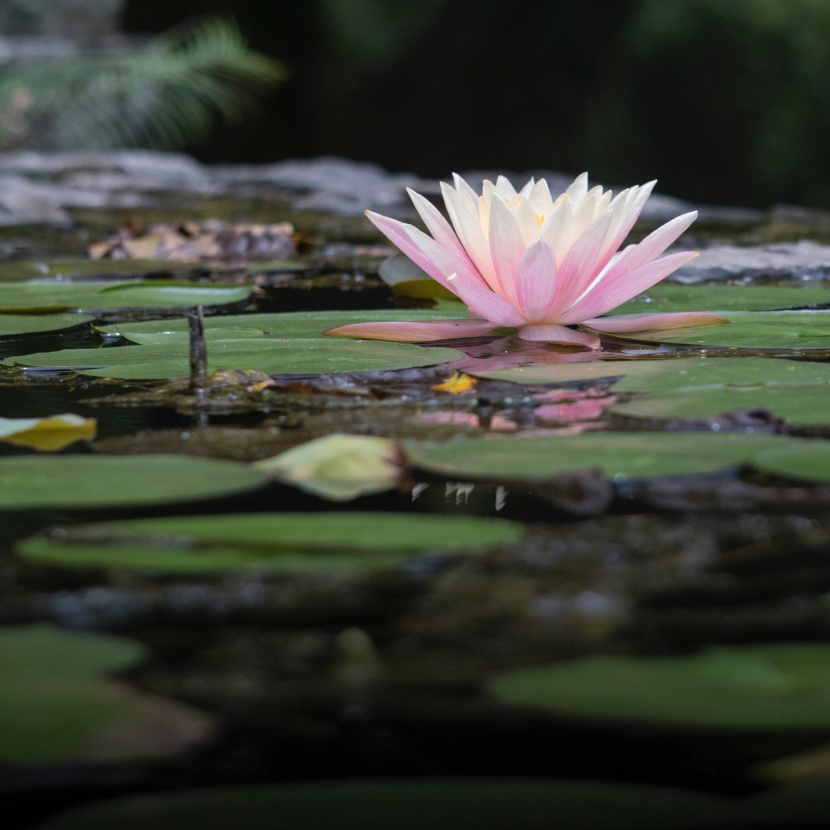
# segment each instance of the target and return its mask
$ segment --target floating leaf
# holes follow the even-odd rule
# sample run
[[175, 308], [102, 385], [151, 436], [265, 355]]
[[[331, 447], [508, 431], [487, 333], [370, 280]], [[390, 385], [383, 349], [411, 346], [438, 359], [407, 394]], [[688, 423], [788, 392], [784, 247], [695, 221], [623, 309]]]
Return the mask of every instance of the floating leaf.
[[753, 459], [756, 466], [764, 471], [800, 481], [807, 481], [823, 483], [830, 483], [830, 442], [816, 441], [772, 447], [757, 454]]
[[201, 266], [155, 260], [95, 260], [78, 258], [76, 259], [14, 260], [0, 263], [0, 282], [20, 281], [51, 277], [56, 278], [107, 277], [134, 277], [192, 271]]
[[146, 657], [143, 647], [131, 640], [106, 635], [69, 632], [44, 625], [0, 629], [0, 744], [0, 762], [17, 764], [127, 760], [168, 755], [206, 739], [213, 728], [208, 717], [173, 702], [137, 692], [128, 685], [108, 679], [103, 673], [126, 669]]
[[455, 372], [453, 375], [443, 382], [432, 386], [431, 388], [436, 391], [445, 392], [454, 395], [464, 394], [474, 388], [477, 382], [475, 379], [463, 373]]
[[694, 328], [639, 332], [628, 334], [614, 334], [618, 338], [640, 341], [718, 347], [732, 347], [782, 350], [830, 349], [830, 310], [824, 311], [724, 312], [723, 316], [729, 320], [729, 325], [710, 326]]
[[0, 313], [0, 337], [4, 338], [17, 337], [30, 334], [44, 334], [84, 326], [92, 321], [93, 317], [76, 313], [17, 314]]
[[808, 385], [788, 384], [757, 384], [747, 383], [723, 386], [683, 389], [677, 392], [630, 401], [613, 407], [612, 412], [626, 416], [651, 419], [660, 418], [710, 418], [737, 409], [767, 409], [776, 416], [800, 425], [830, 425], [830, 386], [826, 383]]
[[614, 310], [608, 314], [669, 313], [691, 311], [762, 311], [780, 309], [790, 309], [830, 303], [830, 290], [822, 287], [752, 285], [682, 285], [663, 281]]
[[419, 468], [458, 478], [547, 480], [570, 470], [600, 468], [606, 476], [614, 479], [709, 472], [748, 462], [761, 450], [786, 446], [812, 446], [813, 442], [803, 442], [799, 439], [764, 435], [694, 433], [605, 432], [571, 436], [461, 438], [445, 442], [407, 440], [401, 444], [410, 463]]
[[[228, 339], [226, 332], [233, 332], [233, 337], [242, 337], [241, 331], [250, 332], [250, 336], [265, 336], [281, 338], [312, 338], [321, 337], [324, 331], [330, 328], [357, 322], [393, 321], [405, 318], [413, 321], [455, 319], [458, 315], [458, 310], [406, 310], [323, 311], [261, 314], [227, 315], [205, 319], [205, 334], [207, 338]], [[189, 330], [185, 319], [166, 319], [146, 322], [126, 322], [100, 328], [104, 333], [117, 333], [134, 342], [141, 343], [159, 343], [157, 339], [142, 339], [148, 336], [171, 333], [185, 333]], [[344, 341], [326, 337], [327, 341], [344, 343]]]
[[245, 301], [250, 295], [250, 288], [246, 286], [213, 284], [209, 285], [187, 284], [177, 284], [165, 281], [117, 282], [62, 282], [45, 280], [10, 284], [0, 284], [0, 312], [15, 310], [35, 312], [39, 313], [45, 310], [78, 309], [86, 311], [120, 308], [170, 308], [232, 304]]
[[132, 797], [79, 808], [48, 822], [40, 830], [81, 830], [109, 827], [125, 830], [179, 830], [184, 827], [217, 830], [238, 826], [250, 830], [273, 830], [277, 816], [279, 830], [373, 830], [393, 827], [397, 830], [455, 830], [466, 827], [481, 830], [675, 830], [703, 827], [730, 816], [728, 801], [720, 797], [665, 788], [573, 781], [513, 779], [451, 779], [333, 782], [238, 788]]
[[194, 500], [222, 496], [257, 488], [266, 482], [265, 476], [247, 465], [218, 460], [171, 455], [121, 456], [87, 455], [67, 455], [63, 456], [20, 456], [0, 458], [0, 511], [57, 508], [98, 508], [128, 505], [137, 506]]
[[287, 451], [275, 457], [258, 462], [254, 466], [279, 481], [294, 485], [325, 498], [341, 501], [353, 499], [359, 496], [386, 491], [395, 487], [400, 474], [399, 453], [393, 440], [369, 436], [336, 434], [319, 438]]
[[729, 385], [796, 384], [830, 383], [830, 375], [826, 369], [826, 364], [765, 357], [693, 357], [687, 358], [603, 360], [593, 362], [519, 367], [501, 370], [479, 372], [472, 369], [466, 370], [477, 376], [528, 384], [537, 383], [552, 384], [615, 379], [614, 392], [666, 392], [680, 389]]
[[547, 711], [562, 716], [597, 721], [659, 725], [679, 729], [730, 731], [775, 731], [830, 730], [830, 643], [812, 644], [779, 644], [740, 648], [717, 648], [692, 656], [670, 657], [641, 657], [603, 656], [506, 673], [487, 684], [490, 692], [504, 703]]
[[524, 533], [522, 525], [499, 520], [457, 516], [380, 513], [286, 513], [207, 516], [139, 520], [83, 525], [74, 525], [18, 543], [17, 554], [52, 565], [145, 568], [175, 572], [196, 572], [252, 567], [261, 569], [318, 572], [390, 567], [422, 553], [472, 552], [518, 541]]
[[[273, 374], [308, 374], [397, 369], [431, 365], [452, 361], [464, 356], [457, 350], [404, 344], [322, 337], [320, 332], [330, 327], [353, 321], [356, 316], [377, 318], [397, 313], [386, 312], [322, 312], [233, 316], [207, 319], [205, 328], [209, 370], [234, 369], [256, 370]], [[187, 377], [189, 373], [189, 337], [183, 330], [186, 320], [155, 321], [151, 324], [127, 324], [101, 329], [106, 332], [119, 332], [132, 341], [144, 341], [143, 345], [129, 347], [67, 350], [11, 357], [4, 361], [6, 365], [76, 369], [93, 376], [142, 379]]]
[[97, 430], [97, 421], [68, 413], [40, 418], [0, 418], [0, 440], [17, 445], [31, 447], [35, 449], [49, 451], [59, 450], [79, 440], [94, 440]]

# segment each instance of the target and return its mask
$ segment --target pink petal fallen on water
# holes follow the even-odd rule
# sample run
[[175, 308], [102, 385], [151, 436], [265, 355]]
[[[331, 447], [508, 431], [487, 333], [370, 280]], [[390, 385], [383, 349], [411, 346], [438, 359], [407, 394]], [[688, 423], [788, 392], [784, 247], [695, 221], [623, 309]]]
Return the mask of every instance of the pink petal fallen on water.
[[597, 331], [611, 333], [635, 332], [716, 325], [729, 323], [729, 320], [716, 314], [704, 312], [678, 312], [671, 313], [636, 315], [623, 315], [612, 317], [602, 317], [585, 320], [580, 324]]
[[[455, 425], [476, 428], [483, 428], [478, 415], [473, 413], [453, 411], [418, 412], [415, 417], [418, 421], [444, 425]], [[492, 431], [505, 432], [515, 432], [519, 427], [507, 412], [497, 412], [491, 417], [488, 428]]]
[[540, 420], [569, 423], [577, 421], [586, 421], [598, 419], [608, 407], [617, 402], [617, 397], [612, 395], [599, 398], [586, 398], [568, 403], [556, 404], [546, 404], [539, 407], [535, 410], [535, 417]]
[[495, 324], [486, 320], [470, 319], [431, 321], [372, 322], [349, 324], [324, 331], [324, 335], [402, 342], [423, 342], [485, 335], [495, 328]]
[[518, 337], [525, 340], [586, 347], [590, 349], [597, 349], [601, 346], [599, 338], [595, 335], [568, 328], [564, 326], [542, 324], [544, 325], [529, 325], [519, 328]]

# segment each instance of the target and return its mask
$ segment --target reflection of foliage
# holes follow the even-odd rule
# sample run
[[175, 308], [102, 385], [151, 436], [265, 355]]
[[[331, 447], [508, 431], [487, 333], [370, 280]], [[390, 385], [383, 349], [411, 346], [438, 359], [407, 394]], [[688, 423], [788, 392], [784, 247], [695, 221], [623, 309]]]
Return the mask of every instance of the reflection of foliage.
[[257, 95], [284, 77], [282, 65], [247, 48], [236, 25], [224, 19], [205, 20], [185, 35], [163, 36], [142, 51], [91, 54], [16, 65], [0, 73], [0, 147], [25, 144], [45, 148], [140, 146], [163, 148], [180, 146], [205, 134], [216, 116], [231, 119], [238, 117], [255, 103]]

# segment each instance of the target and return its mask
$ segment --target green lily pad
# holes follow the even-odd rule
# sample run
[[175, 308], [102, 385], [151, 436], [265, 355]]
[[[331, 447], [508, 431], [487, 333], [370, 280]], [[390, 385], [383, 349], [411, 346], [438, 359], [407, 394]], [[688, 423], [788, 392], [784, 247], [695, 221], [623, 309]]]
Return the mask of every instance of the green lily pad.
[[146, 276], [152, 274], [177, 273], [202, 270], [203, 266], [194, 264], [161, 260], [120, 260], [108, 259], [94, 260], [82, 258], [75, 259], [19, 260], [0, 262], [0, 282], [21, 281], [50, 277], [61, 278]]
[[731, 347], [782, 350], [830, 349], [830, 311], [725, 312], [721, 315], [729, 320], [731, 324], [690, 328], [638, 332], [627, 334], [615, 334], [618, 338], [640, 341], [713, 347]]
[[[403, 310], [378, 310], [332, 311], [229, 315], [205, 319], [205, 336], [209, 339], [228, 339], [228, 332], [232, 332], [233, 337], [242, 337], [242, 332], [249, 332], [251, 337], [266, 336], [278, 338], [318, 338], [328, 329], [352, 323], [405, 320], [413, 321], [428, 320], [455, 319], [460, 315], [456, 309], [440, 310], [407, 309]], [[163, 334], [187, 333], [189, 325], [185, 319], [171, 319], [137, 322], [127, 322], [101, 327], [102, 333], [119, 334], [135, 343], [159, 343], [153, 336]]]
[[137, 506], [189, 501], [234, 494], [262, 486], [268, 480], [263, 474], [246, 465], [227, 461], [173, 455], [120, 456], [88, 455], [64, 455], [60, 456], [16, 456], [0, 458], [0, 511], [31, 509], [76, 508], [98, 508], [120, 506]]
[[48, 310], [79, 309], [85, 311], [120, 308], [162, 308], [222, 305], [243, 302], [250, 296], [250, 286], [179, 284], [163, 281], [121, 282], [61, 282], [45, 280], [8, 284], [0, 283], [0, 312], [19, 310], [38, 312]]
[[32, 334], [45, 334], [83, 326], [91, 322], [95, 318], [77, 313], [18, 314], [0, 313], [0, 338], [9, 338]]
[[[272, 374], [308, 374], [384, 370], [434, 365], [460, 359], [464, 354], [454, 349], [385, 342], [322, 337], [321, 333], [328, 328], [361, 319], [396, 319], [402, 312], [321, 312], [231, 316], [206, 320], [208, 370], [233, 369], [256, 370]], [[105, 333], [117, 332], [131, 340], [143, 340], [147, 344], [128, 347], [67, 350], [11, 357], [4, 361], [5, 365], [75, 369], [91, 376], [130, 379], [180, 378], [189, 376], [189, 336], [184, 332], [185, 319], [102, 327]]]
[[15, 764], [52, 763], [71, 761], [119, 761], [172, 754], [208, 737], [213, 728], [208, 717], [171, 701], [138, 692], [127, 685], [107, 678], [106, 673], [126, 669], [145, 659], [145, 649], [134, 641], [106, 635], [70, 632], [44, 625], [0, 629], [0, 663], [5, 668], [0, 675], [0, 763]]
[[422, 553], [476, 551], [518, 541], [525, 533], [522, 525], [499, 520], [457, 516], [335, 512], [329, 513], [284, 513], [183, 517], [75, 525], [22, 541], [15, 550], [21, 556], [54, 565], [146, 568], [176, 572], [210, 571], [252, 567], [272, 570], [321, 572], [390, 567]]
[[810, 442], [780, 436], [735, 434], [622, 432], [543, 437], [461, 438], [445, 442], [407, 440], [402, 443], [404, 452], [412, 466], [449, 476], [463, 478], [507, 479], [544, 481], [570, 470], [600, 468], [607, 477], [615, 479], [710, 472], [749, 462], [759, 451], [784, 446], [807, 446]]
[[691, 311], [763, 311], [779, 309], [792, 309], [830, 303], [830, 289], [819, 287], [751, 285], [685, 285], [661, 282], [608, 314], [669, 313]]
[[808, 426], [830, 425], [830, 387], [827, 383], [806, 385], [790, 384], [746, 384], [684, 389], [678, 391], [631, 401], [613, 406], [610, 411], [618, 414], [640, 418], [710, 418], [737, 409], [767, 409], [777, 416], [793, 423]]
[[593, 657], [568, 663], [509, 672], [488, 683], [489, 692], [503, 702], [585, 720], [656, 725], [685, 730], [766, 731], [830, 730], [830, 643], [813, 644], [777, 644], [752, 647], [712, 649], [693, 656], [649, 658], [610, 656]]
[[607, 360], [582, 363], [554, 364], [478, 372], [467, 369], [468, 373], [476, 376], [528, 384], [538, 383], [547, 384], [618, 378], [614, 386], [614, 392], [666, 392], [680, 389], [729, 385], [789, 384], [830, 384], [830, 375], [825, 364], [821, 363], [762, 357], [723, 358], [715, 357], [693, 357], [689, 358]]
[[807, 481], [821, 483], [830, 483], [830, 443], [823, 441], [816, 441], [800, 445], [796, 444], [778, 447], [772, 447], [757, 454], [753, 459], [755, 466], [764, 471], [801, 481]]
[[663, 788], [589, 782], [522, 779], [435, 779], [396, 781], [354, 781], [250, 787], [132, 797], [79, 808], [48, 822], [40, 830], [82, 830], [109, 827], [125, 830], [179, 830], [184, 827], [218, 830], [236, 826], [251, 830], [375, 830], [393, 827], [397, 830], [455, 830], [462, 828], [481, 830], [671, 830], [702, 827], [725, 817], [729, 802], [717, 796]]

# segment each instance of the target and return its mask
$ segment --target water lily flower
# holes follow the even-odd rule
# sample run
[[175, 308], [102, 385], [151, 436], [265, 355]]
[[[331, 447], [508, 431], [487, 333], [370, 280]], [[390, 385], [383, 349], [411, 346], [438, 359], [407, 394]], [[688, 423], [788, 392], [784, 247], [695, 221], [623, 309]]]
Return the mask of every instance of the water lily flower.
[[388, 239], [425, 272], [466, 304], [470, 318], [429, 322], [375, 322], [352, 324], [329, 330], [325, 334], [405, 342], [421, 342], [484, 335], [496, 328], [515, 327], [523, 340], [599, 348], [599, 333], [617, 333], [709, 325], [729, 322], [715, 314], [694, 312], [639, 315], [601, 316], [650, 287], [698, 255], [687, 251], [660, 256], [695, 220], [697, 212], [689, 212], [666, 223], [639, 243], [619, 250], [638, 217], [656, 182], [624, 190], [615, 197], [597, 185], [589, 190], [587, 174], [582, 174], [555, 200], [545, 180], [530, 180], [518, 193], [505, 177], [485, 182], [479, 195], [459, 176], [454, 174], [454, 187], [442, 182], [442, 191], [452, 226], [427, 199], [409, 189], [409, 194], [431, 236], [406, 223], [367, 211], [367, 216]]

